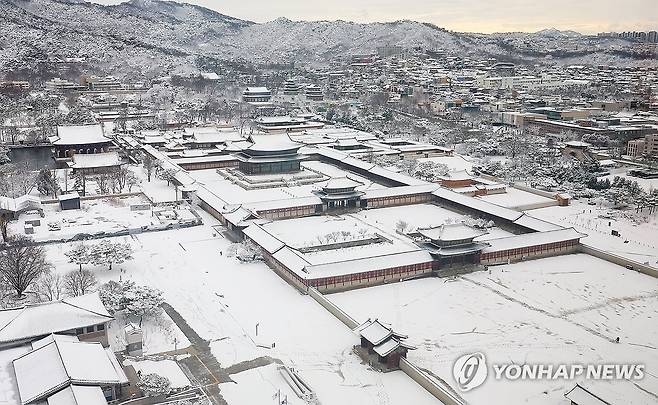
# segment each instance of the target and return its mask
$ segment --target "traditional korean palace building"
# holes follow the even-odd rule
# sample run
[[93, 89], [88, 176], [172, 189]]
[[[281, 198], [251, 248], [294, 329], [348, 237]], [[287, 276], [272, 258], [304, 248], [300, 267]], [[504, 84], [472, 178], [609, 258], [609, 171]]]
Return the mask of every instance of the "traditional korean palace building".
[[324, 212], [339, 209], [348, 209], [360, 206], [361, 198], [364, 194], [363, 192], [354, 189], [362, 184], [346, 177], [344, 178], [331, 179], [317, 194], [322, 202], [322, 211]]
[[474, 239], [487, 234], [486, 230], [479, 229], [460, 223], [454, 224], [448, 224], [435, 228], [418, 230], [418, 232], [425, 240], [425, 245], [435, 261], [436, 268], [440, 268], [454, 264], [476, 264], [480, 262], [481, 251], [488, 245], [484, 243], [474, 241]]
[[271, 91], [265, 87], [247, 87], [243, 93], [243, 101], [249, 103], [256, 104], [265, 103], [269, 103], [272, 97]]
[[258, 130], [268, 133], [277, 133], [298, 132], [315, 129], [319, 129], [324, 127], [324, 123], [310, 120], [309, 118], [305, 117], [276, 116], [272, 117], [266, 116], [259, 117], [254, 121]]
[[362, 358], [371, 365], [383, 371], [390, 371], [398, 369], [401, 358], [406, 358], [408, 350], [414, 350], [417, 348], [404, 342], [408, 336], [395, 331], [389, 326], [381, 322], [377, 319], [369, 319], [353, 330], [360, 335], [360, 345], [357, 351]]
[[[232, 204], [182, 170], [177, 173], [177, 182], [186, 187], [193, 185], [197, 188], [194, 194], [200, 206], [223, 223], [229, 230], [259, 246], [265, 260], [275, 272], [302, 291], [314, 288], [326, 293], [433, 275], [449, 274], [453, 269], [466, 266], [482, 267], [489, 265], [578, 252], [583, 234], [533, 217], [527, 214], [487, 202], [452, 190], [435, 183], [430, 183], [384, 169], [372, 163], [360, 160], [327, 146], [303, 146], [282, 135], [252, 135], [248, 146], [233, 155], [239, 160], [239, 167], [230, 170], [253, 179], [269, 174], [302, 176], [301, 160], [316, 160], [385, 186], [378, 188], [362, 188], [362, 181], [346, 177], [326, 179], [309, 196]], [[342, 258], [340, 254], [341, 244], [321, 249], [335, 249], [336, 259], [329, 262], [317, 263], [307, 257], [304, 251], [283, 241], [264, 224], [273, 221], [331, 214], [338, 216], [363, 210], [416, 204], [433, 204], [459, 214], [490, 221], [511, 236], [481, 242], [486, 231], [461, 223], [420, 230], [405, 236], [410, 242], [409, 248], [391, 253], [352, 258]], [[177, 159], [170, 159], [153, 148], [145, 147], [146, 152], [174, 167]], [[354, 246], [346, 241], [345, 247]]]
[[54, 156], [57, 161], [66, 161], [72, 158], [76, 154], [90, 154], [108, 152], [112, 144], [112, 140], [105, 136], [101, 125], [82, 125], [78, 126], [57, 126], [57, 134], [49, 139], [54, 148]]
[[251, 175], [258, 174], [270, 174], [296, 172], [300, 170], [300, 162], [303, 158], [298, 152], [303, 145], [293, 141], [286, 135], [252, 135], [248, 139], [251, 144], [236, 155], [239, 162], [239, 170], [245, 174]]
[[127, 387], [130, 383], [118, 359], [108, 344], [107, 329], [109, 323], [113, 318], [104, 307], [97, 292], [56, 301], [0, 310], [0, 369], [2, 373], [3, 399], [24, 405], [68, 404], [75, 405], [105, 405], [128, 399]]

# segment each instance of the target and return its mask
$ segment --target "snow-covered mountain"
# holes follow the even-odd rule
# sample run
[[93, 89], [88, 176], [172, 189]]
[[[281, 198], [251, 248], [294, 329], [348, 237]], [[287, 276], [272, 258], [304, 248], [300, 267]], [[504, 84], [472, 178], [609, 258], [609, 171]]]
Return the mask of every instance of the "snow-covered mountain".
[[200, 60], [237, 61], [260, 63], [277, 63], [295, 61], [311, 61], [322, 62], [375, 51], [377, 47], [385, 45], [418, 46], [478, 57], [494, 57], [535, 63], [548, 56], [553, 59], [568, 58], [569, 63], [592, 60], [602, 64], [607, 61], [626, 63], [633, 59], [629, 43], [622, 40], [604, 39], [551, 29], [532, 34], [472, 34], [449, 32], [433, 25], [409, 21], [363, 24], [341, 21], [297, 22], [282, 18], [266, 23], [258, 24], [224, 15], [202, 7], [169, 1], [135, 0], [113, 6], [104, 6], [77, 0], [1, 0], [0, 9], [0, 71], [26, 75], [46, 75], [52, 68], [53, 60], [68, 58], [84, 58], [92, 69], [107, 73], [150, 76], [178, 69], [183, 70], [197, 68]]

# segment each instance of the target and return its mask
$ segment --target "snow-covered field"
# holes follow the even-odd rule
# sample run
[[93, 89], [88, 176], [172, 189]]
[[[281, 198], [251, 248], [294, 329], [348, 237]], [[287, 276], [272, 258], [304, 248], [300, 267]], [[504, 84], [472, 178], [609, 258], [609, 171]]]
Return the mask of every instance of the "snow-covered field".
[[[433, 204], [417, 204], [415, 205], [401, 206], [364, 210], [352, 215], [354, 217], [377, 228], [385, 229], [390, 233], [395, 233], [396, 225], [399, 221], [403, 221], [407, 223], [410, 229], [437, 227], [445, 223], [451, 222], [455, 223], [468, 217]], [[504, 237], [513, 235], [511, 233], [496, 227], [486, 229], [490, 233], [481, 237], [478, 240], [485, 240]]]
[[[646, 365], [647, 375], [632, 392], [653, 404], [658, 393], [658, 350], [655, 343], [658, 335], [658, 280], [590, 256], [579, 254], [537, 260], [502, 266], [490, 267], [491, 271], [469, 274], [456, 279], [423, 279], [330, 295], [330, 299], [358, 320], [377, 317], [409, 336], [409, 342], [418, 346], [408, 357], [453, 385], [452, 368], [454, 360], [463, 354], [481, 351], [487, 356], [488, 363], [537, 363], [560, 364], [637, 363]], [[490, 377], [483, 386], [461, 395], [469, 402], [480, 404], [515, 404], [524, 403], [542, 405], [568, 404], [562, 395], [575, 385], [575, 381], [497, 381]], [[620, 343], [613, 342], [619, 336]]]
[[[117, 266], [111, 271], [100, 268], [93, 269], [101, 281], [127, 279], [162, 290], [166, 301], [176, 309], [203, 339], [209, 340], [212, 352], [224, 367], [263, 356], [271, 356], [298, 370], [301, 375], [317, 393], [321, 403], [332, 404], [435, 404], [437, 400], [406, 376], [396, 373], [383, 374], [370, 370], [351, 351], [359, 338], [311, 298], [301, 294], [279, 277], [263, 263], [242, 264], [220, 252], [225, 251], [231, 243], [213, 229], [219, 223], [202, 212], [205, 226], [117, 238], [130, 242], [135, 250], [134, 260]], [[69, 247], [47, 246], [49, 258], [60, 272], [71, 270], [63, 253]], [[267, 382], [249, 389], [271, 391], [272, 385]], [[255, 331], [258, 323], [258, 337]]]
[[[653, 266], [658, 268], [658, 213], [637, 215], [633, 211], [627, 212], [613, 210], [603, 207], [587, 205], [582, 200], [572, 201], [571, 206], [561, 207], [549, 207], [530, 211], [531, 215], [541, 219], [568, 227], [573, 227], [577, 230], [588, 235], [581, 242], [610, 253]], [[613, 230], [619, 231], [621, 237], [611, 235]], [[629, 217], [638, 218], [637, 222], [632, 220]]]

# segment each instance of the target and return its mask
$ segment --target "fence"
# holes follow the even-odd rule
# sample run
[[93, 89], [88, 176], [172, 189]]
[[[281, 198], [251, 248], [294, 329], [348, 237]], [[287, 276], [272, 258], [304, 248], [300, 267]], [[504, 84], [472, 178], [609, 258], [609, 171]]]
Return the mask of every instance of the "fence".
[[595, 248], [586, 244], [580, 243], [580, 251], [582, 252], [599, 258], [631, 269], [658, 279], [658, 269], [614, 254]]
[[308, 294], [316, 301], [352, 330], [356, 328], [360, 324], [337, 306], [321, 294], [317, 289], [313, 288], [308, 288]]
[[[467, 403], [455, 394], [451, 392], [449, 388], [443, 386], [433, 379], [426, 373], [405, 358], [400, 358], [400, 369], [417, 383], [420, 385], [445, 405], [464, 405]], [[311, 297], [352, 330], [356, 328], [359, 324], [358, 322], [324, 296], [316, 288], [309, 288], [308, 293]]]
[[443, 386], [433, 379], [431, 377], [405, 358], [400, 358], [400, 369], [412, 379], [445, 405], [466, 405], [466, 402], [462, 398], [451, 392], [451, 390]]

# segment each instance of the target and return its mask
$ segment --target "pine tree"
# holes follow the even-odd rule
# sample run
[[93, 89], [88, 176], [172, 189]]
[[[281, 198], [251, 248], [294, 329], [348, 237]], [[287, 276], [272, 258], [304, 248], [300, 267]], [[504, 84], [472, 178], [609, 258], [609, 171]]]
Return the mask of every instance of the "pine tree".
[[57, 197], [57, 192], [60, 191], [60, 188], [56, 178], [50, 170], [46, 168], [44, 168], [39, 171], [36, 181], [37, 190], [43, 195], [52, 195], [54, 199]]

